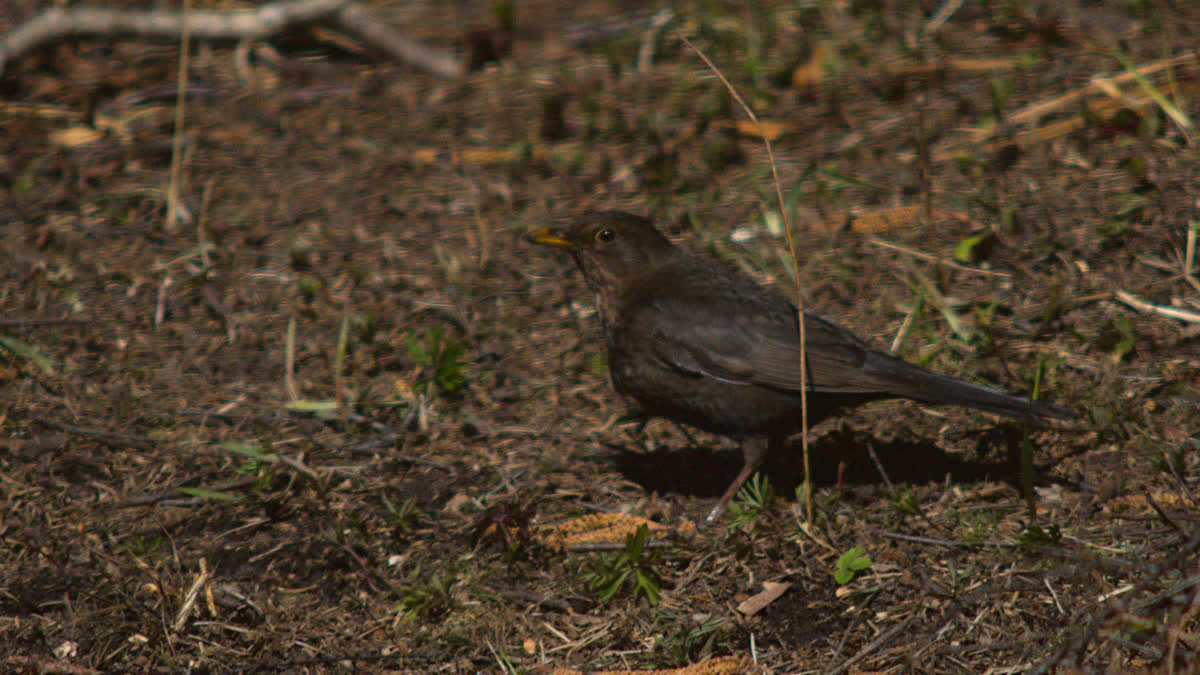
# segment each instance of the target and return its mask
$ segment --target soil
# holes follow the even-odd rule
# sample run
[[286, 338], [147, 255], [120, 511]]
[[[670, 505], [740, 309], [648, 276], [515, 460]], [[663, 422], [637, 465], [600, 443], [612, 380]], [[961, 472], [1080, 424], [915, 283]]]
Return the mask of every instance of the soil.
[[[302, 29], [249, 45], [193, 41], [181, 134], [176, 134], [179, 45], [126, 38], [61, 41], [9, 63], [0, 90], [0, 664], [19, 672], [527, 672], [677, 668], [723, 656], [747, 657], [769, 672], [1020, 672], [1056, 669], [1186, 671], [1199, 659], [1200, 287], [1192, 273], [1197, 227], [1200, 11], [1171, 2], [964, 3], [944, 18], [941, 3], [685, 3], [651, 14], [635, 3], [401, 3], [370, 3], [380, 20], [431, 46], [489, 45], [469, 74], [451, 82], [384, 58], [324, 28]], [[1072, 406], [1080, 421], [1033, 428], [966, 410], [882, 401], [820, 426], [768, 462], [759, 481], [717, 525], [694, 528], [741, 464], [735, 442], [637, 416], [610, 388], [592, 301], [570, 260], [522, 241], [523, 233], [598, 207], [652, 214], [673, 239], [754, 274], [805, 304], [914, 363]], [[547, 534], [597, 512], [636, 524], [582, 545]], [[759, 131], [680, 34], [690, 36], [764, 121]], [[771, 143], [798, 264], [793, 272], [763, 132]], [[0, 32], [35, 14], [39, 3], [23, 0], [0, 8]], [[173, 158], [178, 160], [178, 203], [168, 219]], [[749, 608], [766, 583], [784, 592]], [[644, 547], [625, 532], [651, 524]]]

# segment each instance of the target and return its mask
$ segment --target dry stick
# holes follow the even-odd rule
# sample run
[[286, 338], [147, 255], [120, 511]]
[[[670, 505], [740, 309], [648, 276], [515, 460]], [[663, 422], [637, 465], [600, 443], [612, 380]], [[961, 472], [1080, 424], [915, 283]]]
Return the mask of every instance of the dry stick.
[[1200, 610], [1200, 602], [1198, 602], [1197, 594], [1193, 588], [1192, 597], [1184, 613], [1175, 623], [1175, 625], [1167, 629], [1169, 635], [1168, 646], [1168, 652], [1166, 662], [1173, 667], [1176, 657], [1176, 650], [1179, 639], [1182, 635], [1179, 626], [1187, 626]]
[[73, 436], [79, 436], [113, 444], [119, 444], [136, 448], [142, 450], [149, 450], [156, 447], [157, 443], [152, 439], [93, 428], [65, 424], [52, 420], [39, 418], [34, 420], [37, 423]]
[[295, 370], [295, 347], [296, 319], [293, 315], [289, 320], [286, 333], [285, 342], [285, 386], [290, 402], [295, 402], [299, 401], [299, 395], [295, 379], [294, 368]]
[[198, 39], [251, 41], [275, 35], [292, 26], [326, 20], [391, 58], [417, 66], [435, 75], [449, 79], [460, 77], [465, 71], [464, 65], [453, 54], [425, 46], [394, 31], [358, 3], [350, 0], [280, 0], [248, 10], [226, 11], [195, 11], [185, 17], [180, 13], [160, 10], [142, 11], [84, 8], [51, 8], [0, 36], [0, 75], [10, 61], [45, 44], [71, 37], [89, 36], [110, 37], [121, 35], [167, 38], [181, 37], [185, 29]]
[[449, 79], [453, 79], [462, 76], [466, 69], [465, 65], [452, 54], [427, 47], [392, 30], [357, 3], [348, 3], [334, 16], [339, 26], [370, 45], [382, 51], [392, 58], [418, 66], [433, 74]]
[[167, 199], [167, 211], [164, 223], [165, 230], [169, 233], [174, 231], [179, 205], [180, 176], [183, 150], [183, 134], [186, 91], [188, 76], [190, 37], [190, 31], [188, 18], [191, 0], [183, 0], [181, 16], [181, 40], [174, 121], [173, 150]]
[[[679, 38], [694, 51], [717, 76], [748, 116], [756, 128], [764, 143], [772, 173], [788, 245], [792, 260], [794, 276], [797, 286], [797, 312], [800, 340], [800, 378], [802, 383], [807, 382], [806, 343], [804, 305], [801, 291], [797, 256], [777, 168], [771, 143], [765, 130], [754, 112], [724, 75], [703, 52], [684, 36], [680, 33]], [[809, 451], [807, 387], [801, 386], [802, 458], [803, 456], [806, 512], [807, 525], [812, 526], [813, 504]]]
[[1187, 238], [1185, 258], [1184, 273], [1189, 276], [1192, 274], [1195, 257], [1195, 253], [1197, 237], [1197, 229], [1195, 223], [1191, 223], [1187, 231]]
[[947, 0], [943, 5], [928, 22], [924, 25], [924, 34], [928, 35], [939, 30], [943, 24], [947, 21], [960, 9], [963, 4], [963, 0]]
[[863, 648], [855, 655], [832, 669], [825, 671], [825, 675], [833, 675], [847, 670], [856, 663], [870, 654], [898, 634], [904, 631], [917, 618], [917, 614], [912, 614], [899, 624], [878, 636], [877, 638]]
[[933, 221], [931, 175], [931, 159], [926, 134], [927, 96], [923, 94], [919, 97], [918, 108], [918, 126], [917, 131], [918, 159], [920, 175], [922, 202], [922, 213], [927, 223]]
[[349, 409], [344, 397], [344, 367], [348, 346], [349, 318], [348, 309], [343, 314], [340, 324], [338, 339], [334, 357], [333, 372], [336, 401], [340, 409], [344, 411]]
[[[21, 24], [0, 38], [0, 73], [8, 61], [45, 44], [70, 37], [88, 35], [106, 37], [127, 34], [143, 37], [179, 37], [184, 29], [184, 17], [180, 13], [165, 11], [126, 11], [106, 9], [54, 7]], [[189, 17], [187, 29], [199, 39], [234, 39], [249, 40], [267, 37], [293, 24], [314, 21], [328, 15], [347, 4], [347, 0], [285, 0], [263, 5], [253, 10], [227, 12], [199, 11]]]
[[1195, 253], [1197, 241], [1197, 230], [1200, 225], [1200, 221], [1189, 221], [1186, 233], [1186, 242], [1183, 269], [1183, 275], [1186, 280], [1199, 290], [1200, 286], [1193, 276], [1193, 271], [1195, 259]]
[[1191, 323], [1200, 323], [1200, 314], [1167, 306], [1153, 304], [1143, 300], [1124, 290], [1117, 290], [1114, 294], [1117, 300], [1133, 308], [1141, 311], [1160, 315]]
[[[214, 571], [208, 569], [205, 557], [199, 560], [200, 573], [194, 579], [185, 596], [185, 600], [177, 613], [172, 625], [173, 631], [177, 633], [183, 630], [193, 611], [201, 591], [205, 589], [214, 575]], [[184, 0], [185, 8], [190, 0]]]
[[[484, 220], [479, 196], [480, 190], [477, 182], [472, 174], [471, 163], [463, 161], [458, 164], [470, 198], [476, 227], [478, 250], [477, 262], [480, 269], [485, 268], [490, 259], [491, 245], [491, 229]], [[463, 158], [463, 151], [458, 145], [458, 135], [451, 135], [451, 157]]]
[[[1050, 656], [1030, 672], [1039, 674], [1048, 672], [1063, 664], [1068, 654], [1073, 651], [1078, 655], [1082, 654], [1088, 643], [1098, 635], [1106, 623], [1114, 617], [1126, 614], [1132, 608], [1140, 608], [1148, 605], [1147, 600], [1137, 603], [1125, 603], [1118, 607], [1110, 606], [1108, 611], [1102, 616], [1093, 615], [1086, 626], [1078, 632], [1071, 640], [1064, 642], [1054, 655]], [[1178, 552], [1163, 563], [1144, 567], [1146, 574], [1145, 578], [1125, 590], [1126, 594], [1136, 594], [1147, 590], [1151, 585], [1160, 583], [1166, 570], [1174, 569], [1182, 571], [1184, 565], [1200, 548], [1200, 536], [1193, 536], [1181, 548]], [[1167, 590], [1168, 596], [1178, 593], [1178, 586]], [[1105, 603], [1113, 594], [1100, 598], [1100, 602]], [[1151, 597], [1148, 601], [1156, 601], [1164, 596], [1157, 598]]]
[[[257, 476], [246, 476], [240, 478], [218, 482], [213, 484], [196, 486], [186, 485], [180, 485], [161, 492], [139, 495], [114, 504], [113, 508], [125, 508], [150, 505], [161, 502], [178, 499], [185, 496], [180, 489], [196, 488], [212, 492], [222, 492], [249, 487], [257, 483], [259, 479]], [[187, 502], [195, 502], [200, 499], [196, 497], [186, 497]]]
[[215, 181], [215, 177], [210, 177], [205, 184], [201, 199], [200, 209], [196, 217], [197, 225], [196, 231], [197, 235], [197, 249], [203, 266], [206, 270], [212, 267], [209, 251], [208, 243], [204, 228], [208, 208], [210, 204]]
[[[1076, 104], [1092, 90], [1102, 89], [1094, 77], [1093, 80], [1075, 90], [1048, 100], [1033, 103], [1008, 117], [1009, 123], [1015, 125], [1032, 122], [1048, 114]], [[1105, 78], [1110, 84], [1119, 85], [1135, 81], [1135, 73], [1144, 77], [1200, 58], [1200, 52], [1192, 51], [1170, 58], [1144, 65], [1134, 70]]]
[[40, 326], [73, 325], [80, 324], [90, 324], [95, 320], [87, 316], [78, 318], [40, 318], [18, 319], [10, 319], [0, 320], [0, 328], [22, 328]]
[[1176, 523], [1154, 499], [1151, 493], [1146, 492], [1143, 496], [1155, 511], [1163, 522], [1172, 529], [1178, 532], [1184, 531], [1182, 527]]
[[1131, 60], [1119, 50], [1114, 50], [1112, 54], [1126, 69], [1133, 79], [1161, 110], [1165, 114], [1176, 124], [1188, 145], [1193, 145], [1194, 141], [1192, 133], [1195, 129], [1195, 125], [1189, 117], [1169, 100], [1145, 78]]
[[1011, 279], [1013, 275], [1008, 272], [983, 269], [960, 264], [948, 258], [944, 258], [875, 237], [871, 237], [867, 242], [873, 245], [892, 250], [924, 260], [935, 262], [942, 266], [959, 271], [1003, 278]]

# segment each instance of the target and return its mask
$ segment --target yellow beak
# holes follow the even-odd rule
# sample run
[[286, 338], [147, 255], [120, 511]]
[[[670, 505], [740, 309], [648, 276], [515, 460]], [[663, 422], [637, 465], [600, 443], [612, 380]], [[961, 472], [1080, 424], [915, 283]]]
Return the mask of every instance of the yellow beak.
[[556, 232], [548, 228], [544, 228], [531, 232], [527, 235], [527, 239], [534, 243], [549, 246], [566, 250], [577, 248], [576, 244], [568, 240], [563, 238]]

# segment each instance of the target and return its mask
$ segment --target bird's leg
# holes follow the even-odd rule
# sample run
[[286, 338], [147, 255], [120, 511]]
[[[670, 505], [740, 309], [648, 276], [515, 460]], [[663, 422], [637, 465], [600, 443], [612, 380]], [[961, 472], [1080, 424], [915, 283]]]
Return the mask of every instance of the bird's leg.
[[751, 437], [742, 440], [742, 448], [744, 459], [744, 466], [706, 517], [705, 524], [711, 524], [721, 515], [727, 504], [737, 493], [742, 486], [758, 468], [772, 449], [784, 443], [785, 437], [773, 437], [769, 440], [762, 437]]

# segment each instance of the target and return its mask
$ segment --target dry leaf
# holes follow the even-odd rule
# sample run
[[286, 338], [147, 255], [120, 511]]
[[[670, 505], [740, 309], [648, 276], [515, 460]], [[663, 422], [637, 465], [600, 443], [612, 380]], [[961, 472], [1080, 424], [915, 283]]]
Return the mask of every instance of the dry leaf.
[[[919, 205], [903, 205], [869, 210], [852, 215], [846, 214], [819, 223], [812, 227], [813, 231], [831, 233], [844, 229], [860, 233], [878, 233], [908, 228], [916, 225], [921, 221], [923, 208]], [[944, 213], [934, 210], [932, 220], [938, 220], [945, 217]]]
[[103, 138], [103, 134], [95, 129], [85, 126], [78, 125], [50, 131], [47, 137], [51, 143], [64, 147], [73, 148], [97, 142]]
[[780, 597], [791, 585], [790, 583], [776, 582], [764, 582], [763, 585], [764, 590], [739, 604], [737, 610], [747, 617], [752, 616], [766, 607]]
[[733, 123], [733, 127], [741, 134], [756, 138], [764, 138], [773, 142], [794, 130], [791, 126], [784, 123], [770, 120], [761, 120], [756, 124], [750, 120], [738, 120]]
[[824, 62], [828, 52], [827, 48], [821, 44], [814, 48], [808, 61], [796, 68], [792, 76], [792, 84], [794, 88], [802, 90], [811, 90], [822, 82], [825, 74], [825, 67]]

